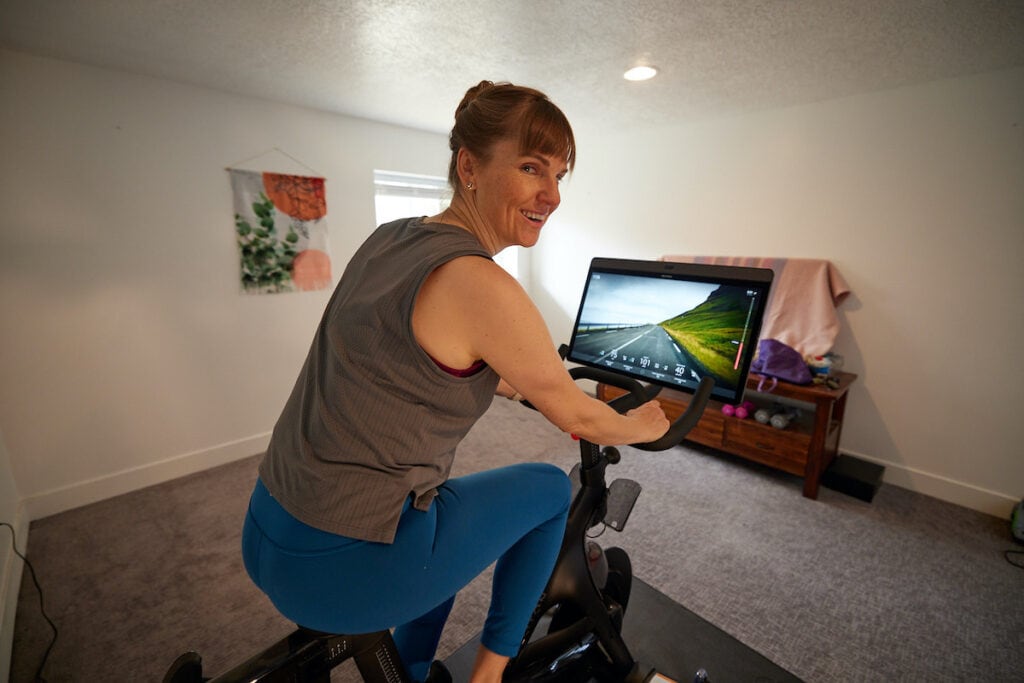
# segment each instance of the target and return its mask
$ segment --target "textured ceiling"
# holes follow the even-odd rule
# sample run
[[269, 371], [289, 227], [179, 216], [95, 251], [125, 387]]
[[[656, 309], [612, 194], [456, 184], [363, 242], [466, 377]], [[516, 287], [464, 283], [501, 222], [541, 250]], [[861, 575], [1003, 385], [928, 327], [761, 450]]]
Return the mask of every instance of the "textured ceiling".
[[[1024, 65], [1024, 1], [1020, 0], [573, 0], [421, 0], [0, 0], [0, 47], [179, 81], [439, 132], [448, 131], [454, 106], [468, 86], [483, 78], [521, 83], [545, 90], [575, 124], [604, 130], [720, 117]], [[656, 65], [662, 72], [654, 81], [633, 84], [620, 78], [625, 68], [640, 62]]]

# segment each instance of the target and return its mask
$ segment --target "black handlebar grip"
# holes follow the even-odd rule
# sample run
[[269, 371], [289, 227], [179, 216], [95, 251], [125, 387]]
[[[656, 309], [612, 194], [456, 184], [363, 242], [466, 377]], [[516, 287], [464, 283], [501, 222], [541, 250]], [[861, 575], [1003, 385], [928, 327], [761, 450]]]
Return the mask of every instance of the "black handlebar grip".
[[[587, 366], [578, 366], [570, 369], [570, 375], [575, 379], [588, 379], [615, 386], [630, 392], [611, 401], [609, 405], [621, 413], [638, 406], [654, 398], [660, 391], [660, 387], [654, 385], [647, 387], [633, 379], [617, 373]], [[714, 385], [714, 380], [710, 377], [704, 377], [699, 384], [685, 412], [676, 419], [663, 436], [652, 442], [631, 445], [641, 450], [654, 451], [662, 451], [679, 444], [697, 423], [703, 414]]]
[[705, 376], [701, 381], [690, 402], [686, 411], [673, 422], [666, 433], [655, 441], [639, 444], [631, 444], [637, 449], [649, 451], [662, 451], [679, 444], [696, 424], [702, 416], [714, 385], [714, 379]]

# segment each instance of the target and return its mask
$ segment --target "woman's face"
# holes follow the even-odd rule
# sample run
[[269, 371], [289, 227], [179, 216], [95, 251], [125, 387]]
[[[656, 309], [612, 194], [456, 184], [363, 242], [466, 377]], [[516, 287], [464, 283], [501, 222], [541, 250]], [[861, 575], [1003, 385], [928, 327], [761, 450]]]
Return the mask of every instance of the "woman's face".
[[536, 244], [543, 226], [560, 203], [559, 183], [568, 171], [565, 159], [539, 153], [521, 154], [516, 140], [504, 140], [495, 144], [487, 161], [476, 164], [470, 179], [474, 183], [475, 205], [485, 225], [481, 226], [495, 243], [491, 245], [497, 252], [508, 246], [518, 245], [528, 247]]

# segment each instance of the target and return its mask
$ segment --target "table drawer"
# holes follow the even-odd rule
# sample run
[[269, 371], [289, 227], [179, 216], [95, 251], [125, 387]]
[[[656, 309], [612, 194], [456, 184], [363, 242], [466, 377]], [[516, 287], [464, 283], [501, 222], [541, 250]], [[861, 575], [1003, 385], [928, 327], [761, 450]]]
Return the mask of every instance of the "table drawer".
[[802, 466], [806, 464], [811, 440], [810, 435], [796, 429], [781, 430], [755, 422], [739, 420], [727, 420], [724, 425], [723, 446], [726, 450], [735, 450], [742, 453], [755, 456], [760, 455], [768, 456], [772, 459], [784, 460]]

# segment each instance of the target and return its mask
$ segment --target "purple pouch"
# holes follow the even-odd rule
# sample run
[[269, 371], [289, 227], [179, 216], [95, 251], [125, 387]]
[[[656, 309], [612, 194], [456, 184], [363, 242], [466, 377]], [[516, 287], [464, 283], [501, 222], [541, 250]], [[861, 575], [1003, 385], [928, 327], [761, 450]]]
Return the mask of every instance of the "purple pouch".
[[812, 382], [812, 375], [808, 366], [800, 354], [793, 348], [775, 339], [764, 339], [759, 342], [758, 354], [751, 367], [751, 372], [795, 384], [808, 384]]

